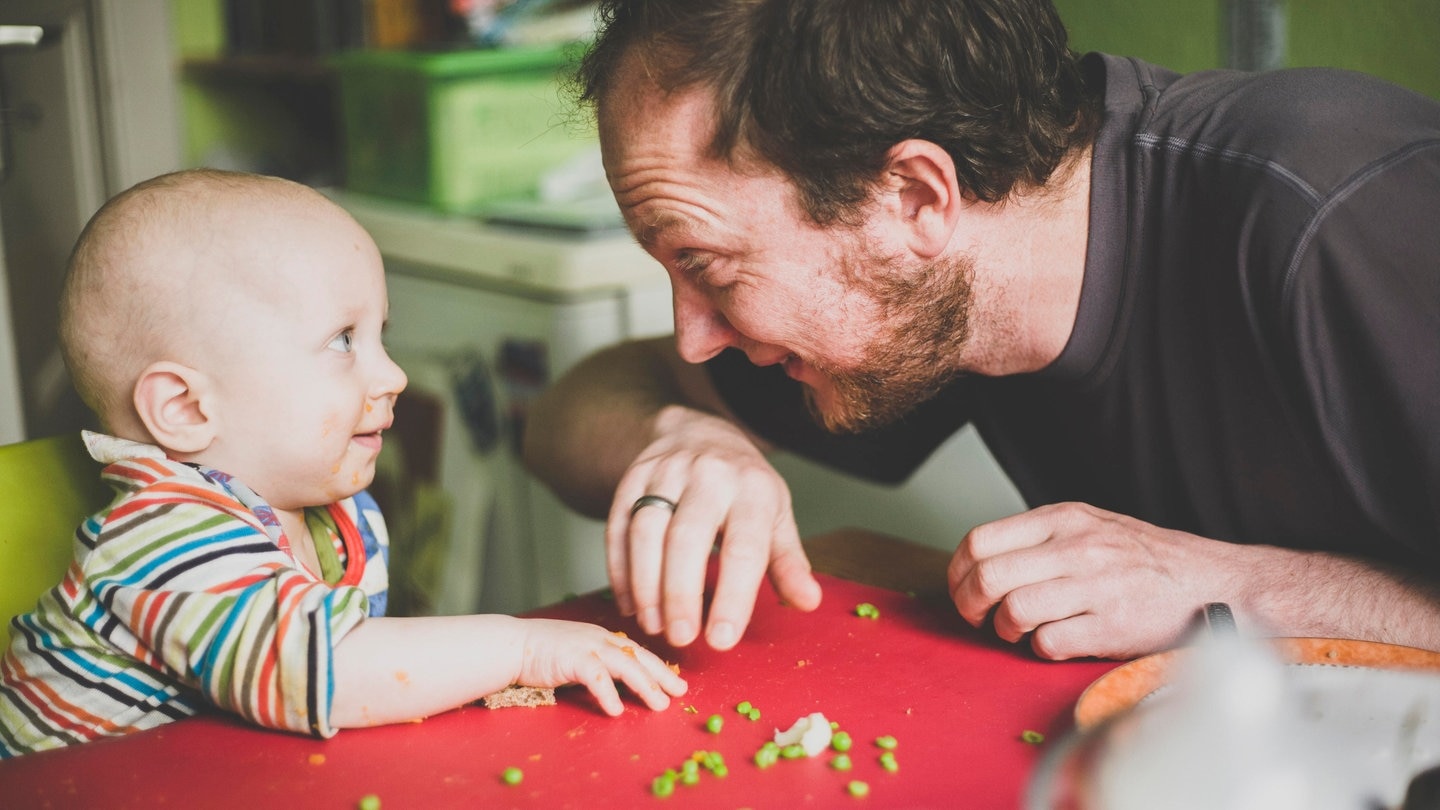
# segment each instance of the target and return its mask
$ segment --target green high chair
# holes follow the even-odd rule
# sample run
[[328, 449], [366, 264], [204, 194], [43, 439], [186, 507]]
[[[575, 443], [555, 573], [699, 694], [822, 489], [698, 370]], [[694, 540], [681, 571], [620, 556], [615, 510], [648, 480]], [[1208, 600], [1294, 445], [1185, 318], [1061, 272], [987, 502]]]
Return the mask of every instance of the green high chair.
[[89, 457], [78, 432], [0, 446], [0, 654], [9, 644], [11, 618], [32, 609], [43, 593], [60, 582], [71, 560], [73, 535], [82, 520], [108, 502], [110, 491], [99, 479], [100, 466]]

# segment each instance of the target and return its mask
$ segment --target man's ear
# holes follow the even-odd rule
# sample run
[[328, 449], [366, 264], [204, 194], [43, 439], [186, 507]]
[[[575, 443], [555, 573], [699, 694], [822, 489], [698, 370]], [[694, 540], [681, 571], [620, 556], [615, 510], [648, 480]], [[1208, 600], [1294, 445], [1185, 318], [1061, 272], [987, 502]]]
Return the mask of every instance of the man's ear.
[[134, 404], [139, 417], [151, 436], [160, 447], [174, 454], [190, 454], [204, 450], [213, 442], [216, 424], [213, 418], [207, 378], [197, 370], [171, 361], [160, 361], [150, 365], [142, 372], [134, 388]]
[[947, 249], [966, 203], [958, 187], [953, 160], [941, 147], [930, 141], [911, 139], [896, 144], [890, 151], [886, 171], [896, 225], [905, 232], [901, 235], [912, 251], [926, 258], [935, 258]]

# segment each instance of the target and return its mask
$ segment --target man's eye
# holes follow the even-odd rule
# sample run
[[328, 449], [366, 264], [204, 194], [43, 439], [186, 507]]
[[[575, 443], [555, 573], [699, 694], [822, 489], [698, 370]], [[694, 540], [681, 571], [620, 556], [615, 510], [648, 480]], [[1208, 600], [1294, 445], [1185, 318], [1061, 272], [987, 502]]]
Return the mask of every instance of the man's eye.
[[329, 344], [329, 348], [345, 353], [353, 352], [354, 336], [354, 331], [349, 328], [333, 338]]
[[691, 252], [684, 251], [677, 254], [675, 264], [677, 271], [689, 275], [701, 275], [709, 265], [709, 261]]

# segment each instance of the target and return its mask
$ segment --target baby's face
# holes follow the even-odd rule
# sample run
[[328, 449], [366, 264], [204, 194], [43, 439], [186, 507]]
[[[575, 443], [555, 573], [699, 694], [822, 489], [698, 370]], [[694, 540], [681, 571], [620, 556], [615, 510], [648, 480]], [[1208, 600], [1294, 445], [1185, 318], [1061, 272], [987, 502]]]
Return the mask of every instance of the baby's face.
[[339, 212], [317, 206], [312, 216], [276, 218], [264, 231], [246, 237], [257, 244], [256, 266], [240, 265], [243, 283], [220, 283], [225, 313], [222, 330], [201, 339], [222, 347], [211, 374], [216, 384], [217, 441], [196, 459], [235, 476], [280, 510], [326, 504], [355, 493], [371, 484], [384, 430], [391, 426], [395, 399], [408, 382], [404, 373], [389, 357], [381, 339], [389, 307], [382, 263], [374, 243], [360, 227]]

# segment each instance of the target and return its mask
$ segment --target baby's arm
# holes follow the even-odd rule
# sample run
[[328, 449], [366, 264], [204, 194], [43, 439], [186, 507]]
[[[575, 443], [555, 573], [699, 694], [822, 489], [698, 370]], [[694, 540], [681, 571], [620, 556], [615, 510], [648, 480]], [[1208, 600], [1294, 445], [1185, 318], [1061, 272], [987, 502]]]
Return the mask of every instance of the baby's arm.
[[350, 631], [335, 647], [331, 726], [337, 728], [375, 725], [412, 720], [469, 703], [515, 683], [543, 688], [572, 683], [584, 684], [607, 714], [617, 715], [624, 709], [614, 681], [621, 680], [653, 710], [666, 709], [671, 695], [683, 695], [688, 685], [651, 652], [599, 626], [569, 621], [515, 618], [504, 614], [400, 618], [369, 618]]

